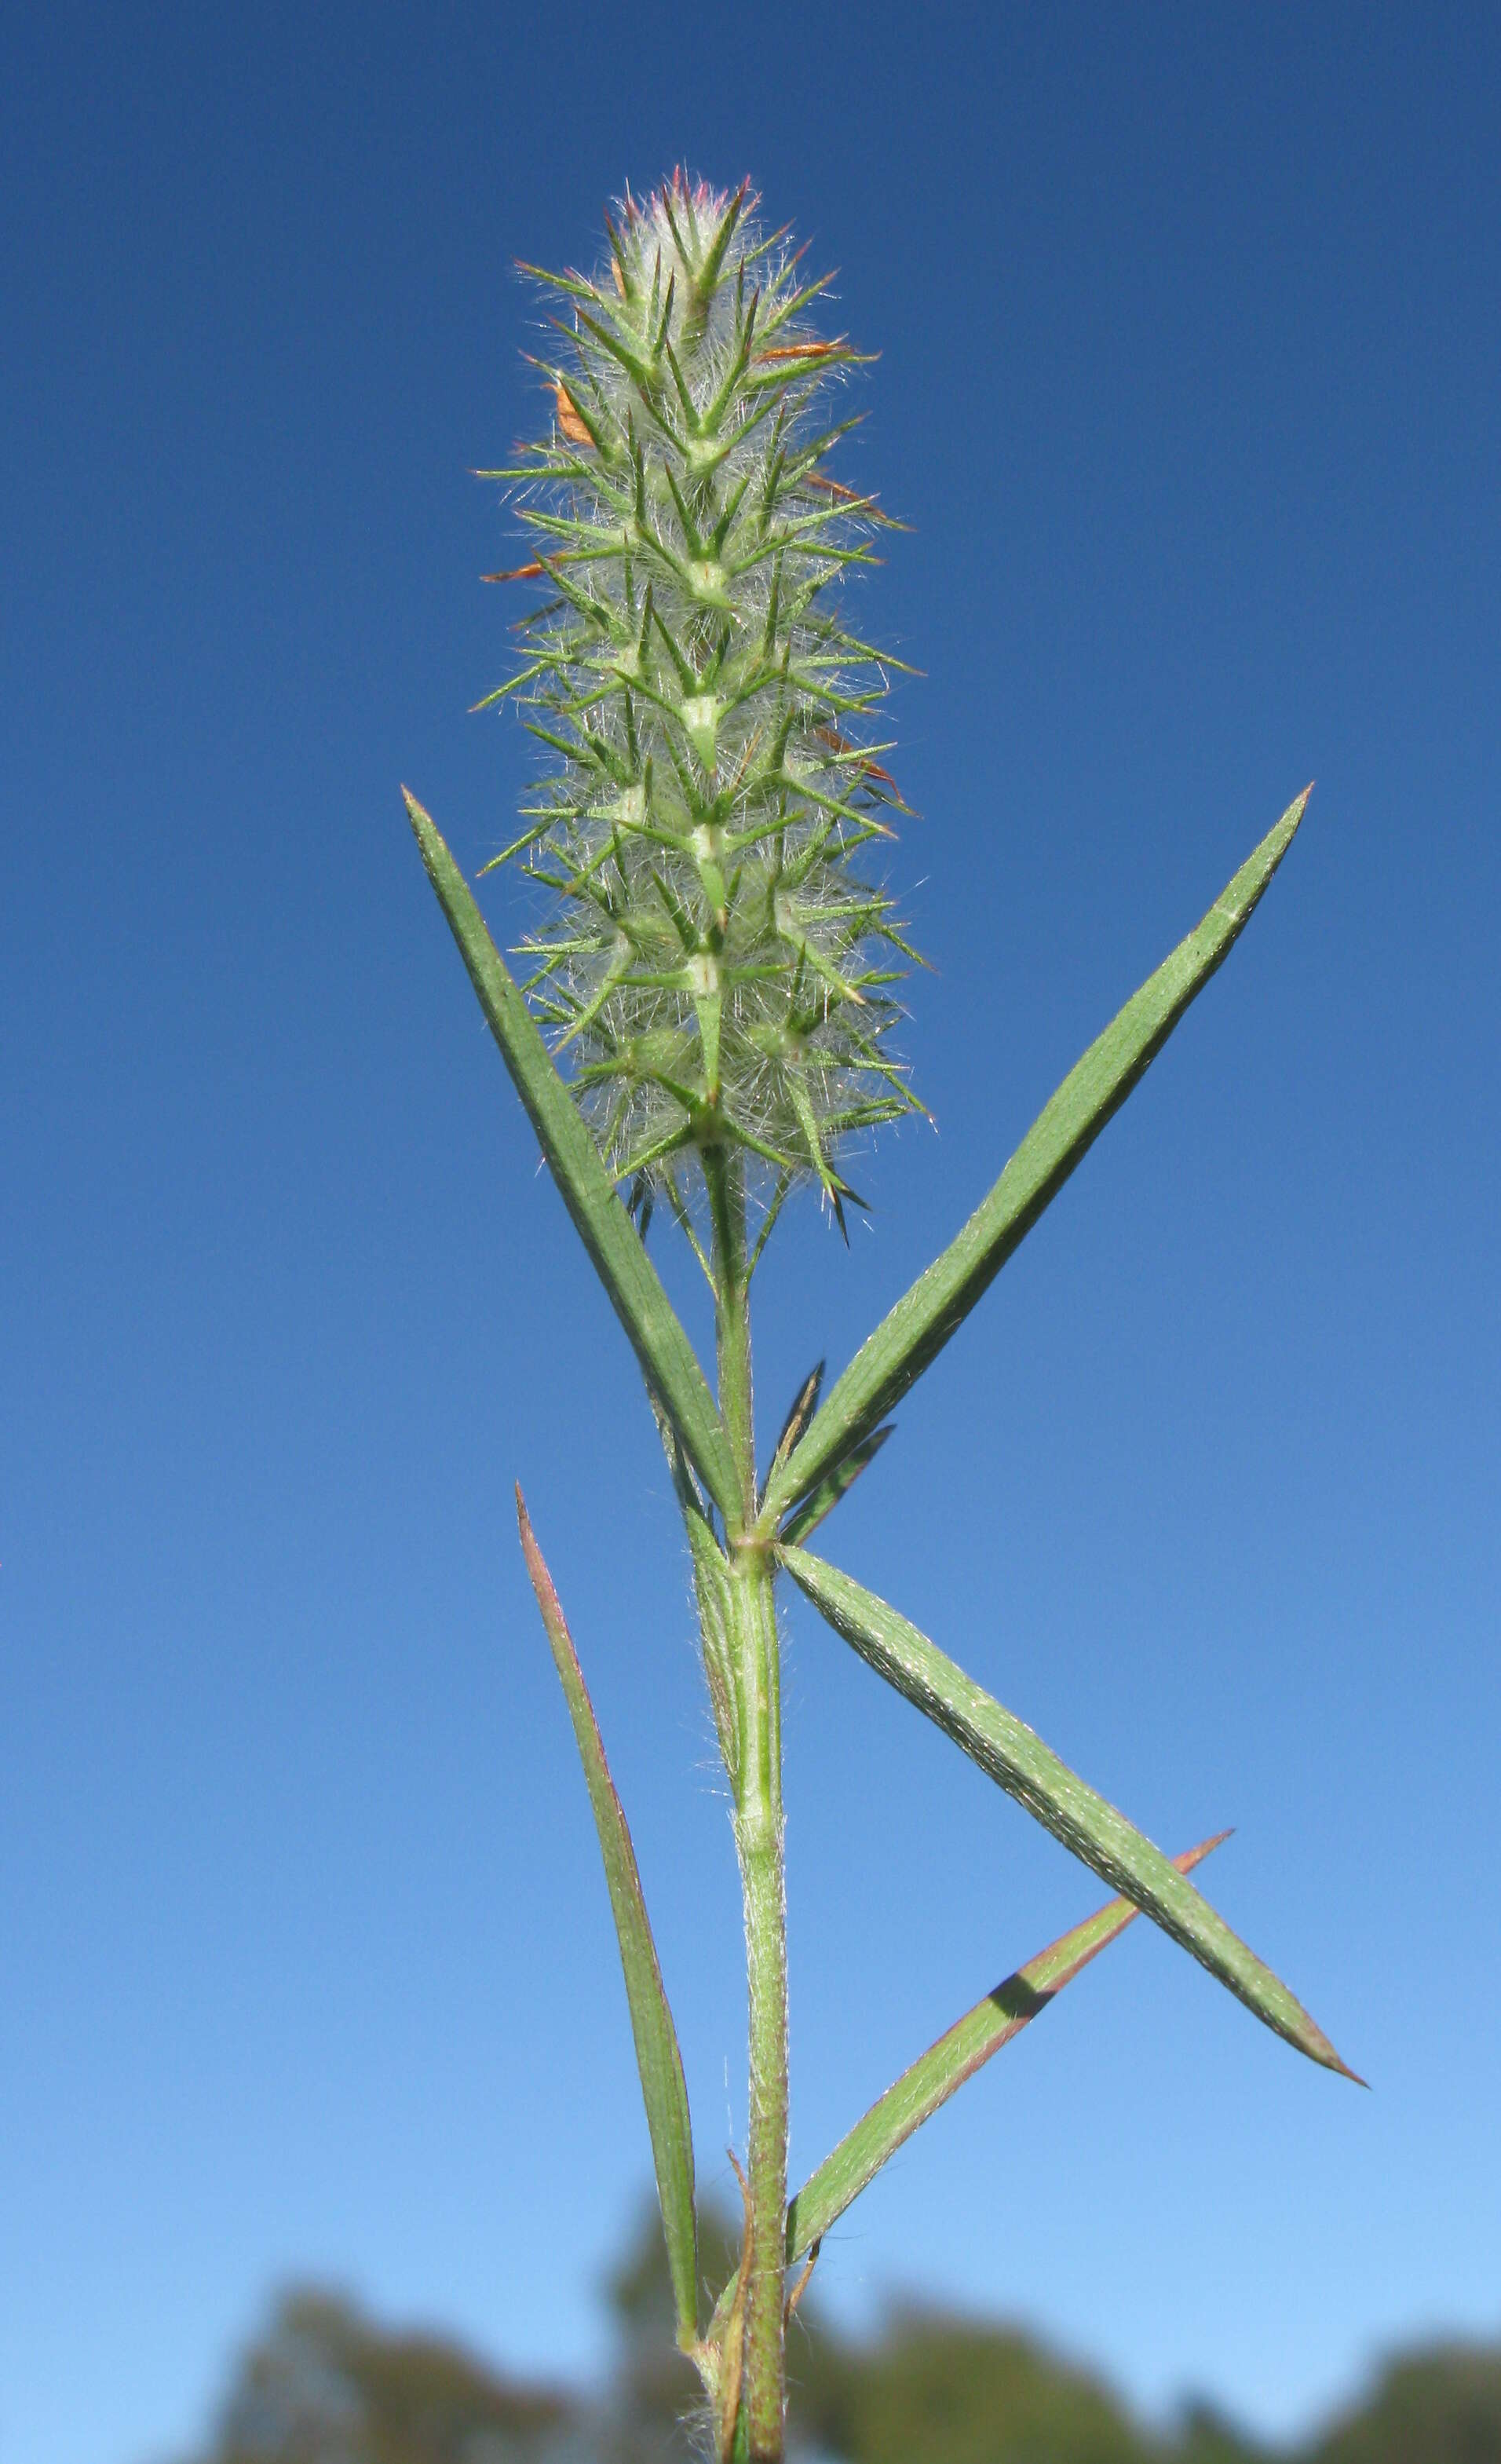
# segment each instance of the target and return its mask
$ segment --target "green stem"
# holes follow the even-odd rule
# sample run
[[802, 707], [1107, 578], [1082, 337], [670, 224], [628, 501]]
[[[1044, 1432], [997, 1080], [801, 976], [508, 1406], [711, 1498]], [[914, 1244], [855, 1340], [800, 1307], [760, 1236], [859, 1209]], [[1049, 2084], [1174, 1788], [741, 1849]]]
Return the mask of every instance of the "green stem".
[[782, 2464], [784, 2412], [783, 2287], [786, 2228], [788, 2093], [787, 1989], [777, 1645], [770, 1564], [759, 1551], [738, 1557], [730, 1582], [740, 1667], [743, 1747], [735, 1831], [742, 1876], [748, 1964], [750, 2057], [749, 2162], [750, 2258], [748, 2274], [744, 2360], [744, 2393], [751, 2464]]
[[784, 2279], [787, 2197], [788, 2058], [786, 1942], [778, 1645], [771, 1552], [756, 1535], [755, 1461], [743, 1178], [737, 1159], [719, 1151], [706, 1155], [713, 1228], [720, 1403], [744, 1498], [741, 1529], [729, 1531], [728, 1621], [737, 1724], [734, 1830], [742, 1879], [748, 1965], [750, 2075], [747, 2231], [749, 2238], [741, 2393], [746, 2453], [751, 2464], [783, 2464], [785, 2408]]
[[[720, 1412], [728, 1433], [741, 1494], [741, 1528], [749, 1531], [756, 1518], [756, 1484], [743, 1170], [737, 1157], [718, 1147], [705, 1150], [704, 1164], [710, 1206], [712, 1241], [712, 1274], [716, 1303], [716, 1339]], [[732, 1550], [739, 1534], [730, 1529], [726, 1533]]]

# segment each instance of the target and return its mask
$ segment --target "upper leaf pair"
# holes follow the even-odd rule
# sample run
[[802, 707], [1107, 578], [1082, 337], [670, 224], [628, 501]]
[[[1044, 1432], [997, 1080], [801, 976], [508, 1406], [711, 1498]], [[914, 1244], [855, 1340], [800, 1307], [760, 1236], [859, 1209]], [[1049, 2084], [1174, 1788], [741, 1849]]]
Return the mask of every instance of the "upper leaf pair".
[[[1022, 1142], [981, 1207], [865, 1342], [797, 1440], [773, 1466], [760, 1508], [761, 1530], [770, 1531], [801, 1502], [838, 1488], [830, 1479], [864, 1443], [958, 1328], [1145, 1070], [1190, 1003], [1229, 953], [1290, 845], [1308, 801], [1306, 789], [1257, 847], [1198, 926], [1168, 957], [1072, 1070]], [[730, 1529], [738, 1529], [745, 1508], [729, 1440], [699, 1363], [576, 1106], [442, 836], [423, 807], [407, 793], [407, 808], [427, 871], [561, 1195], [639, 1359], [650, 1391]]]

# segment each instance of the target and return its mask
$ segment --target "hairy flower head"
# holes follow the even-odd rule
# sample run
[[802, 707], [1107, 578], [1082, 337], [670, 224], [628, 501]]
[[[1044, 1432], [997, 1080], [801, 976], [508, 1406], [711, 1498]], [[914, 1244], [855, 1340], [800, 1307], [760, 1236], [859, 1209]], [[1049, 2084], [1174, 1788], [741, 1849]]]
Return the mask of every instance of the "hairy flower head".
[[532, 1002], [573, 1066], [573, 1086], [611, 1173], [641, 1199], [667, 1179], [677, 1187], [707, 1150], [734, 1151], [790, 1181], [816, 1178], [839, 1214], [850, 1192], [839, 1162], [852, 1138], [916, 1107], [889, 1044], [906, 949], [883, 893], [855, 863], [901, 803], [871, 729], [892, 662], [847, 631], [838, 604], [846, 566], [871, 561], [870, 533], [887, 517], [822, 468], [853, 420], [826, 424], [830, 391], [858, 356], [845, 339], [818, 335], [808, 315], [825, 283], [803, 281], [785, 232], [760, 233], [747, 186], [721, 195], [677, 173], [642, 205], [626, 195], [597, 275], [540, 275], [562, 304], [556, 363], [546, 364], [553, 431], [507, 473], [537, 551], [519, 575], [541, 583], [541, 601], [521, 623], [524, 665], [489, 700], [518, 695], [554, 759], [512, 854], [551, 894], [551, 914], [525, 945]]

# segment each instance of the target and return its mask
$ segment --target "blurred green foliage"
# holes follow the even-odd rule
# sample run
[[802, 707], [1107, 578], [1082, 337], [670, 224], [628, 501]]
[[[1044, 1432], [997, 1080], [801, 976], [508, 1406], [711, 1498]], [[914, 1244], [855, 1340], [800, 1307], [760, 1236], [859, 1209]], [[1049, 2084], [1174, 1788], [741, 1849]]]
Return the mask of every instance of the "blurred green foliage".
[[[1357, 2408], [1293, 2450], [1255, 2442], [1203, 2404], [1190, 2406], [1167, 2432], [1136, 2422], [1107, 2385], [1014, 2329], [916, 2306], [894, 2310], [869, 2343], [838, 2335], [809, 2299], [800, 2307], [789, 2342], [792, 2456], [800, 2464], [1501, 2464], [1501, 2344], [1439, 2346], [1393, 2360]], [[618, 2328], [617, 2366], [598, 2398], [512, 2381], [441, 2336], [385, 2331], [350, 2301], [325, 2293], [294, 2292], [278, 2303], [265, 2331], [241, 2356], [212, 2435], [186, 2464], [684, 2464], [706, 2452], [697, 2410], [698, 2380], [671, 2344], [673, 2307], [659, 2222], [649, 2217], [604, 2287]], [[725, 2218], [704, 2218], [701, 2257], [707, 2276], [717, 2282], [734, 2266], [735, 2235]]]
[[513, 2384], [442, 2336], [383, 2331], [342, 2297], [307, 2291], [291, 2294], [278, 2304], [269, 2329], [241, 2357], [214, 2435], [202, 2454], [208, 2464], [539, 2464], [552, 2457], [576, 2409], [565, 2394]]

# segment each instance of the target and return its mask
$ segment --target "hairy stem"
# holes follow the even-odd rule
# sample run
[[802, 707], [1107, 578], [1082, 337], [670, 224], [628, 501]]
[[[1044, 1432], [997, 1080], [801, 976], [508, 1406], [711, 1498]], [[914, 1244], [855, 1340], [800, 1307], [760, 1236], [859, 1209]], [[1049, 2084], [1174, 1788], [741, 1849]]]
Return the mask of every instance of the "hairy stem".
[[788, 2101], [787, 1989], [777, 1644], [770, 1564], [760, 1551], [741, 1555], [730, 1583], [742, 1683], [743, 1753], [735, 1829], [742, 1877], [748, 1960], [750, 2058], [749, 2164], [750, 2247], [745, 2330], [744, 2396], [751, 2464], [779, 2464], [783, 2452], [784, 2381], [783, 2276], [785, 2259]]
[[750, 2069], [748, 2236], [740, 2430], [750, 2464], [780, 2464], [784, 2452], [785, 2377], [784, 2277], [787, 2192], [788, 2057], [784, 1859], [778, 1648], [770, 1551], [753, 1534], [757, 1507], [743, 1181], [736, 1160], [720, 1153], [706, 1157], [713, 1227], [720, 1400], [745, 1500], [742, 1528], [729, 1530], [728, 1625], [733, 1667], [737, 1728], [734, 1829], [742, 1879], [748, 1965]]

